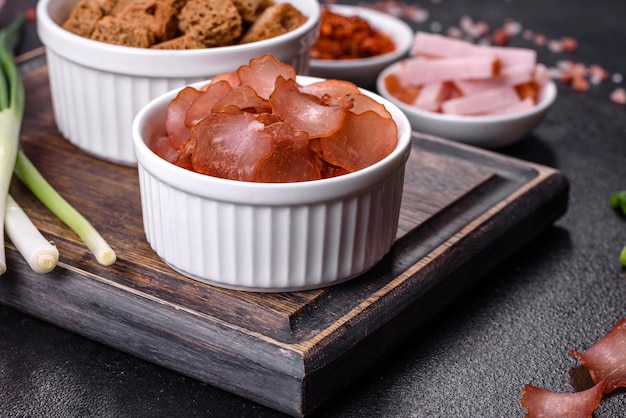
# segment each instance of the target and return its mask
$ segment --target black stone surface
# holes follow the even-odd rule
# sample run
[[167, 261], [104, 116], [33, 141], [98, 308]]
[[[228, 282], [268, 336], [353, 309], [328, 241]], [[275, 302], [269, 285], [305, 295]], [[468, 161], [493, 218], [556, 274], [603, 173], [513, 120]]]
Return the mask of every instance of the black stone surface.
[[[626, 188], [626, 108], [609, 101], [610, 91], [625, 84], [608, 81], [581, 94], [560, 83], [557, 101], [542, 124], [526, 139], [499, 152], [561, 169], [571, 181], [569, 210], [554, 226], [494, 271], [379, 364], [316, 413], [320, 417], [522, 417], [526, 412], [519, 402], [523, 386], [528, 383], [561, 392], [570, 392], [588, 383], [576, 360], [567, 355], [568, 349], [586, 350], [626, 314], [626, 275], [616, 258], [626, 242], [626, 219], [613, 212], [608, 203], [611, 193]], [[281, 417], [280, 413], [34, 319], [0, 305], [0, 417]], [[424, 0], [410, 3], [429, 11], [428, 21], [412, 26], [423, 30], [458, 25], [462, 15], [489, 23], [492, 30], [511, 18], [527, 29], [555, 40], [567, 35], [577, 39], [580, 47], [573, 53], [553, 53], [546, 46], [538, 47], [517, 35], [511, 45], [537, 48], [539, 60], [551, 67], [564, 58], [589, 65], [598, 63], [614, 75], [626, 72], [626, 2], [613, 0], [584, 1], [494, 0]], [[603, 399], [594, 416], [598, 418], [626, 416], [626, 392], [619, 391]], [[0, 11], [0, 24], [5, 24], [16, 9], [32, 7], [36, 2], [8, 0]], [[21, 53], [39, 45], [32, 21], [20, 49]]]

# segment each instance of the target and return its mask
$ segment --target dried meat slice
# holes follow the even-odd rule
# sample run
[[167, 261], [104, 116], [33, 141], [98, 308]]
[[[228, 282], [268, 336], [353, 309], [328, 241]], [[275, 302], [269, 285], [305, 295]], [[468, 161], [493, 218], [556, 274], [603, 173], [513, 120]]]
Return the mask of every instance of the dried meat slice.
[[215, 103], [211, 110], [214, 112], [219, 112], [223, 111], [230, 106], [234, 106], [243, 111], [254, 113], [270, 113], [272, 109], [268, 101], [262, 98], [248, 85], [240, 85], [232, 89]]
[[321, 101], [336, 98], [346, 98], [352, 95], [361, 93], [358, 86], [351, 82], [343, 80], [326, 79], [322, 81], [300, 86], [300, 91], [303, 93], [312, 95], [319, 98]]
[[280, 76], [286, 79], [296, 79], [296, 73], [295, 68], [283, 63], [270, 54], [266, 54], [260, 57], [252, 59], [247, 65], [242, 65], [236, 72], [241, 83], [251, 86], [261, 98], [268, 99], [273, 92], [275, 80]]
[[167, 109], [165, 125], [169, 140], [173, 148], [177, 150], [191, 137], [190, 127], [185, 124], [186, 113], [192, 104], [203, 93], [192, 87], [184, 87], [169, 104]]
[[276, 87], [269, 100], [275, 115], [292, 126], [297, 130], [307, 132], [311, 138], [330, 136], [342, 126], [347, 110], [351, 105], [350, 101], [341, 101], [337, 104], [325, 105], [321, 103], [312, 96], [304, 94], [300, 91], [299, 86], [294, 79], [285, 79], [280, 75], [276, 81]]
[[309, 181], [321, 179], [320, 168], [322, 164], [317, 155], [309, 145], [309, 137], [307, 133], [295, 130], [292, 126], [284, 122], [279, 122], [266, 127], [265, 131], [272, 136], [274, 143], [273, 151], [259, 164], [255, 181], [278, 183]]
[[591, 418], [593, 413], [597, 408], [602, 398], [605, 381], [601, 381], [593, 387], [583, 391], [572, 393], [557, 393], [531, 385], [525, 385], [522, 391], [522, 397], [520, 401], [523, 407], [527, 409], [526, 418]]
[[380, 116], [387, 119], [392, 119], [392, 115], [383, 104], [374, 100], [370, 97], [364, 94], [360, 93], [352, 96], [352, 105], [349, 110], [350, 112], [355, 114], [359, 114], [363, 113], [367, 111], [374, 111]]
[[178, 156], [178, 150], [173, 148], [169, 140], [168, 136], [165, 135], [152, 138], [147, 145], [155, 154], [167, 161], [174, 163]]
[[220, 74], [213, 77], [208, 84], [202, 87], [201, 90], [205, 90], [208, 86], [214, 83], [221, 81], [225, 81], [231, 85], [231, 87], [236, 87], [242, 85], [236, 72], [226, 72], [221, 74]]
[[229, 93], [233, 89], [229, 83], [223, 80], [218, 82], [209, 84], [204, 91], [193, 102], [186, 113], [184, 122], [186, 126], [190, 128], [197, 123], [211, 112], [216, 103]]
[[622, 318], [613, 327], [609, 332], [602, 337], [590, 348], [582, 353], [575, 350], [570, 350], [569, 354], [578, 359], [583, 366], [588, 370], [595, 384], [606, 379], [606, 386], [603, 393], [609, 393], [618, 388], [626, 386], [626, 318]]
[[271, 134], [264, 130], [265, 125], [252, 114], [247, 112], [242, 112], [238, 114], [224, 113], [212, 113], [197, 124], [192, 129], [192, 136], [195, 141], [191, 162], [194, 170], [212, 176], [241, 181], [254, 181], [258, 165], [272, 151], [273, 141]]
[[328, 138], [320, 138], [320, 145], [323, 158], [329, 163], [344, 168], [349, 172], [353, 172], [369, 166], [383, 159], [393, 151], [397, 144], [397, 126], [393, 120], [382, 117], [374, 111], [368, 111], [357, 115], [351, 112], [346, 115], [344, 123], [340, 130]]
[[330, 79], [306, 85], [300, 86], [301, 93], [309, 94], [319, 99], [322, 104], [331, 105], [339, 104], [350, 101], [351, 103], [349, 110], [354, 113], [359, 114], [369, 110], [375, 111], [384, 117], [391, 118], [391, 114], [387, 110], [384, 105], [374, 100], [361, 92], [357, 85], [351, 82], [342, 80]]
[[195, 140], [192, 136], [182, 145], [179, 151], [176, 160], [173, 162], [180, 167], [193, 171], [192, 161], [192, 157], [195, 146]]

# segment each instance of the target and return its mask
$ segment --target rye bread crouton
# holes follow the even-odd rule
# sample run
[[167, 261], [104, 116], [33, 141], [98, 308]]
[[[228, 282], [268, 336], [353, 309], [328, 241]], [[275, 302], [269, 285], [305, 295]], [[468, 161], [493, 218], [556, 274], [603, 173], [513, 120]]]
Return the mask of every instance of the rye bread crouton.
[[90, 2], [95, 5], [96, 5], [101, 9], [105, 16], [106, 15], [111, 14], [112, 11], [115, 7], [118, 1], [119, 0], [87, 0]]
[[261, 14], [265, 9], [273, 4], [273, 0], [231, 0], [241, 15], [242, 19], [245, 24], [252, 24]]
[[179, 12], [182, 8], [187, 2], [189, 0], [160, 0], [162, 1], [169, 5], [173, 7]]
[[181, 10], [179, 17], [179, 29], [184, 33], [191, 35], [207, 47], [212, 47], [230, 45], [234, 43], [241, 35], [242, 31], [242, 20], [237, 9], [234, 5], [231, 0], [189, 0]]
[[[99, 3], [105, 14], [106, 15], [111, 15], [116, 16], [120, 14], [127, 6], [141, 0], [89, 0], [93, 2]], [[178, 11], [183, 7], [187, 0], [159, 0], [173, 7]]]
[[187, 34], [162, 42], [155, 44], [150, 48], [157, 49], [177, 50], [181, 50], [198, 49], [205, 48], [205, 45], [200, 42], [190, 35]]
[[97, 23], [104, 15], [102, 9], [98, 6], [96, 2], [89, 0], [82, 0], [73, 8], [69, 16], [62, 25], [64, 29], [77, 35], [84, 37], [90, 37]]
[[91, 35], [91, 39], [112, 44], [133, 47], [147, 48], [154, 44], [154, 35], [147, 28], [138, 26], [130, 25], [128, 21], [115, 16], [105, 16], [98, 21], [94, 30]]
[[136, 0], [98, 0], [106, 3], [107, 5], [106, 9], [108, 9], [106, 12], [107, 15], [116, 16], [124, 9], [129, 5], [133, 3]]
[[289, 3], [282, 3], [272, 5], [265, 10], [246, 32], [240, 42], [240, 44], [254, 42], [275, 37], [291, 31], [302, 25], [308, 19], [301, 12]]
[[135, 0], [119, 12], [117, 17], [127, 21], [132, 25], [139, 27], [144, 27], [153, 33], [156, 43], [174, 38], [177, 34], [178, 30], [178, 23], [177, 12], [175, 8], [163, 1], [157, 0]]

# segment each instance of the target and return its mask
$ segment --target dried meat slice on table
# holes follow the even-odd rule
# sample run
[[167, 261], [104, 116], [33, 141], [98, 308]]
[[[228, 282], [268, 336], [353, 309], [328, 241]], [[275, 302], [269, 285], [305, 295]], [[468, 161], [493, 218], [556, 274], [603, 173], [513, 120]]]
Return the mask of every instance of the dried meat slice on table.
[[602, 337], [590, 348], [582, 353], [572, 349], [568, 353], [573, 357], [577, 358], [588, 371], [594, 383], [593, 387], [583, 391], [572, 393], [557, 393], [531, 385], [526, 385], [522, 391], [521, 405], [528, 410], [527, 418], [557, 418], [561, 417], [574, 418], [591, 418], [593, 412], [598, 406], [603, 396], [612, 392], [618, 388], [626, 388], [626, 318], [621, 318], [609, 332]]
[[573, 393], [558, 393], [531, 385], [526, 385], [522, 392], [521, 404], [528, 412], [525, 418], [591, 418], [593, 413], [597, 408], [602, 398], [604, 387], [606, 382], [603, 381], [586, 390]]
[[583, 366], [588, 370], [595, 384], [606, 379], [606, 386], [603, 393], [609, 393], [620, 387], [626, 387], [626, 317], [616, 323], [611, 330], [597, 341], [594, 345], [584, 352], [579, 352], [575, 350], [570, 350], [569, 354], [578, 359]]

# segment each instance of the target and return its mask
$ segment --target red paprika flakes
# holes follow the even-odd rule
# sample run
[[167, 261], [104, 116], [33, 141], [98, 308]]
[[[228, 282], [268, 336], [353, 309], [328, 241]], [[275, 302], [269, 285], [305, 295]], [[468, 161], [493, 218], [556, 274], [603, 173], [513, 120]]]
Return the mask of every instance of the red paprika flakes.
[[311, 58], [327, 60], [356, 59], [376, 56], [395, 50], [395, 44], [389, 36], [375, 29], [364, 19], [359, 16], [347, 16], [332, 12], [323, 8], [321, 18], [319, 36], [311, 51]]

